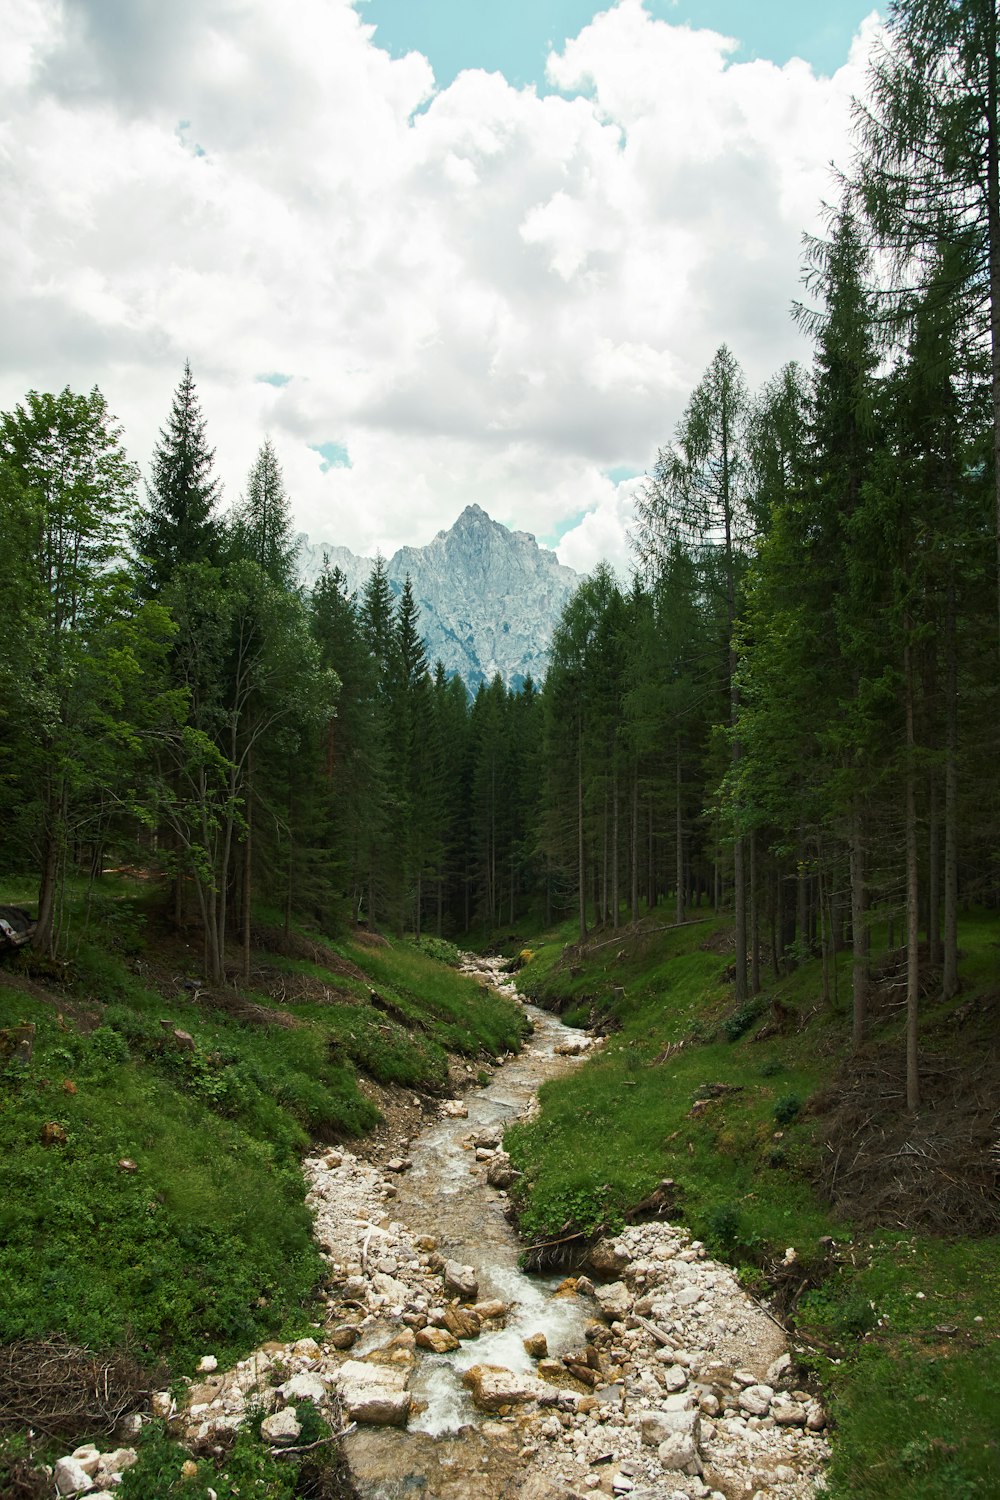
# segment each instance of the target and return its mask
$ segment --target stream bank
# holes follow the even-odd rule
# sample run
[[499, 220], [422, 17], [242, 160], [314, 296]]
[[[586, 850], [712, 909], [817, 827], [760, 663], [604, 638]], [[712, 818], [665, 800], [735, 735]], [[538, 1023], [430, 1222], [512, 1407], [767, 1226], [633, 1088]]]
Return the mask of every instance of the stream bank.
[[[546, 1013], [525, 1007], [535, 1029], [527, 1045], [482, 1087], [439, 1106], [439, 1117], [379, 1166], [344, 1148], [322, 1150], [304, 1162], [316, 1237], [331, 1272], [324, 1316], [311, 1338], [265, 1346], [230, 1372], [216, 1374], [210, 1361], [179, 1412], [164, 1392], [158, 1410], [188, 1442], [203, 1451], [243, 1420], [252, 1404], [267, 1411], [262, 1435], [277, 1448], [293, 1448], [300, 1434], [295, 1402], [308, 1398], [349, 1429], [343, 1445], [361, 1500], [467, 1500], [578, 1500], [589, 1495], [630, 1495], [641, 1500], [812, 1500], [827, 1455], [823, 1411], [807, 1392], [798, 1389], [782, 1331], [743, 1291], [729, 1268], [712, 1261], [684, 1231], [660, 1222], [633, 1226], [591, 1250], [593, 1279], [527, 1276], [518, 1269], [519, 1241], [506, 1216], [510, 1167], [501, 1145], [505, 1124], [536, 1108], [539, 1084], [573, 1066], [594, 1044]], [[481, 981], [512, 992], [497, 960], [470, 963]]]

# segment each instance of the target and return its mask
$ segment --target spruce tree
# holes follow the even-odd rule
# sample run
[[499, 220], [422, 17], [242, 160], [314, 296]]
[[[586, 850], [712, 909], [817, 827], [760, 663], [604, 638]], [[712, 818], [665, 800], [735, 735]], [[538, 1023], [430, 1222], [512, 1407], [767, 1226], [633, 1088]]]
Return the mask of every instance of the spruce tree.
[[185, 363], [183, 376], [175, 394], [166, 428], [162, 430], [151, 464], [151, 478], [147, 485], [147, 506], [133, 529], [139, 576], [148, 595], [161, 592], [183, 565], [194, 563], [215, 563], [219, 560], [220, 530], [215, 511], [221, 487], [212, 473], [214, 453], [207, 445], [205, 425], [189, 362]]

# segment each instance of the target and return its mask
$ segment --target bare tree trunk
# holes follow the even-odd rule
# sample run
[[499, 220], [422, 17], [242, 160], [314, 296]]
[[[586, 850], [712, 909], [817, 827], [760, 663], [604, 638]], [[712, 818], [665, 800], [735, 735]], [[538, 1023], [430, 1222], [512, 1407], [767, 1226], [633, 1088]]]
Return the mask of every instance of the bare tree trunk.
[[946, 737], [943, 882], [944, 914], [942, 997], [948, 1000], [959, 992], [958, 963], [958, 708], [956, 631], [954, 583], [950, 580], [948, 590], [946, 633]]
[[905, 810], [907, 952], [906, 1071], [906, 1108], [912, 1112], [919, 1108], [920, 1097], [918, 1054], [919, 984], [919, 887], [916, 797], [916, 775], [913, 763], [914, 749], [914, 694], [912, 660], [912, 649], [908, 639], [910, 623], [907, 619], [903, 624], [907, 635], [904, 656], [906, 739]]
[[638, 764], [634, 762], [633, 767], [631, 797], [631, 844], [630, 875], [630, 910], [632, 924], [638, 923], [639, 918], [639, 859], [638, 855], [639, 833], [639, 787]]
[[748, 996], [747, 950], [748, 942], [747, 903], [747, 882], [745, 866], [745, 841], [738, 836], [733, 843], [733, 863], [735, 910], [735, 998], [738, 1004], [744, 1002]]
[[750, 874], [750, 916], [751, 992], [754, 996], [760, 993], [760, 953], [759, 902], [756, 831], [749, 836]]
[[242, 904], [242, 938], [243, 976], [245, 981], [249, 981], [250, 971], [252, 906], [252, 850], [253, 816], [252, 765], [250, 754], [248, 755], [247, 769], [246, 818], [246, 832], [244, 846]]
[[817, 856], [818, 910], [822, 964], [822, 999], [825, 1008], [830, 1008], [832, 1001], [830, 946], [827, 921], [822, 859], [822, 850], [817, 843]]
[[804, 954], [809, 948], [809, 928], [808, 879], [805, 838], [803, 829], [800, 824], [798, 846], [796, 900], [796, 937], [800, 952]]
[[611, 850], [612, 862], [611, 879], [612, 931], [617, 931], [620, 924], [620, 894], [619, 881], [620, 877], [619, 836], [620, 829], [619, 810], [620, 799], [619, 794], [617, 753], [614, 760], [612, 790], [613, 796]]
[[585, 865], [584, 828], [584, 796], [582, 750], [582, 729], [578, 748], [577, 828], [578, 842], [578, 899], [579, 938], [582, 943], [587, 938]]
[[863, 1045], [867, 1008], [869, 953], [869, 933], [867, 923], [867, 900], [864, 831], [861, 807], [856, 801], [852, 811], [850, 835], [850, 865], [852, 952], [852, 1047], [855, 1052]]
[[675, 739], [675, 906], [675, 921], [679, 924], [686, 920], [685, 902], [685, 876], [682, 772], [680, 750], [680, 740], [678, 735]]

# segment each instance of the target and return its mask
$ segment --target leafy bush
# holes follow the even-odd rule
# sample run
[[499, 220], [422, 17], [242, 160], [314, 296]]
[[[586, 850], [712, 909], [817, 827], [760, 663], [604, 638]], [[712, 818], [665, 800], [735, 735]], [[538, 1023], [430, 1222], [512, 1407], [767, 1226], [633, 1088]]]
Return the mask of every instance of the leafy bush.
[[779, 1097], [775, 1102], [773, 1112], [774, 1119], [779, 1126], [787, 1125], [799, 1115], [802, 1107], [802, 1101], [796, 1093], [789, 1093]]

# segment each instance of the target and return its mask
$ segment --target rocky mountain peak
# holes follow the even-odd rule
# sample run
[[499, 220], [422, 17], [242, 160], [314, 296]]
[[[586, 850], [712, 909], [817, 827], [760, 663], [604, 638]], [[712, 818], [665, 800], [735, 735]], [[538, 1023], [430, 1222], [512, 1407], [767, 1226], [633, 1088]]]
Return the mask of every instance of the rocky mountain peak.
[[[538, 682], [544, 677], [554, 630], [564, 606], [581, 578], [527, 532], [513, 531], [492, 519], [477, 503], [468, 504], [450, 529], [441, 531], [424, 547], [401, 547], [387, 563], [388, 576], [397, 594], [408, 575], [420, 613], [420, 626], [430, 663], [441, 660], [449, 674], [460, 674], [471, 691], [498, 672], [510, 686], [518, 687], [529, 674]], [[344, 548], [313, 541], [304, 535], [299, 538], [299, 568], [304, 582], [311, 585], [322, 568], [324, 555], [346, 575], [350, 589], [361, 589], [371, 572], [374, 560], [354, 555]]]

